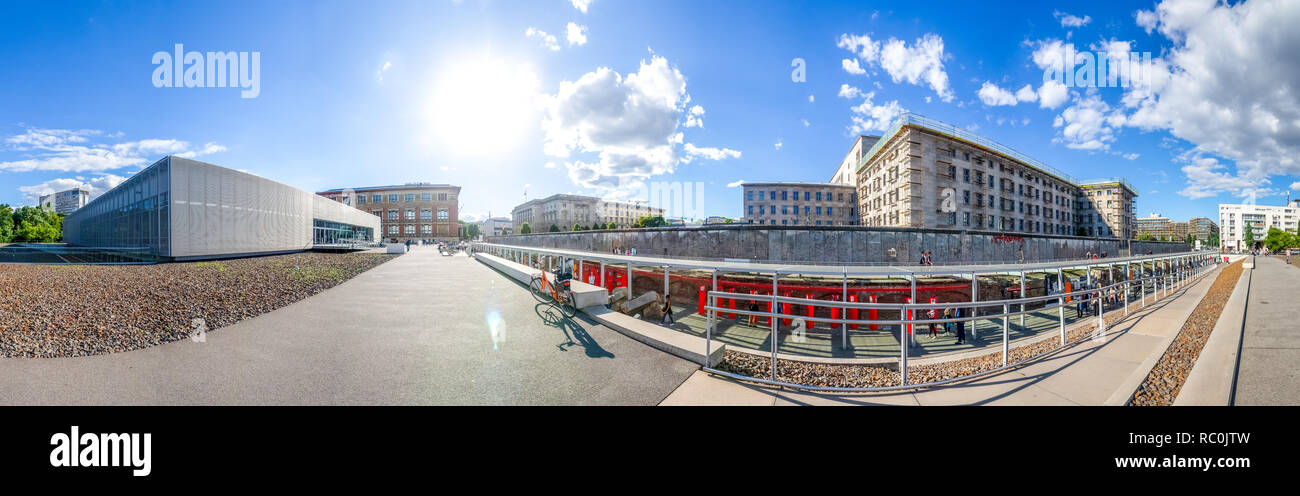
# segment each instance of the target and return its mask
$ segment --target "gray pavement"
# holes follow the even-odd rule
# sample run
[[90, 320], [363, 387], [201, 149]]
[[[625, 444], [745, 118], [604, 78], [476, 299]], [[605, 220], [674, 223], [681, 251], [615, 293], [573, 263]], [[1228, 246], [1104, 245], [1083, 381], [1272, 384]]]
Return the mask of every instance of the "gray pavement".
[[421, 247], [324, 292], [281, 309], [206, 334], [206, 342], [181, 341], [130, 352], [87, 357], [48, 359], [0, 359], [0, 404], [392, 404], [516, 405], [657, 404], [690, 376], [699, 366], [659, 351], [587, 320], [564, 320], [552, 307], [535, 302], [527, 289], [466, 256], [442, 257], [431, 247]]
[[1235, 405], [1300, 405], [1300, 340], [1300, 330], [1297, 326], [1297, 313], [1300, 305], [1300, 268], [1286, 265], [1281, 259], [1261, 256], [1255, 259], [1257, 265], [1250, 276], [1250, 291], [1248, 296], [1235, 395]]

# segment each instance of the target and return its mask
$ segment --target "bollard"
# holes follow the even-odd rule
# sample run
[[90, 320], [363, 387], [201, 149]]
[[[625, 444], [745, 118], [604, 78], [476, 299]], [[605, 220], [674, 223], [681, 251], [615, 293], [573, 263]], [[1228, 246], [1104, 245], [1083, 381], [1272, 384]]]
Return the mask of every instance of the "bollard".
[[1061, 344], [1064, 345], [1066, 344], [1066, 335], [1064, 313], [1064, 297], [1058, 297], [1059, 326], [1060, 330], [1060, 336]]
[[[868, 320], [873, 320], [873, 321], [878, 319], [878, 309], [874, 308], [868, 309]], [[877, 303], [877, 296], [873, 295], [868, 295], [868, 303]], [[873, 323], [868, 326], [870, 330], [879, 330], [879, 325]]]
[[[793, 315], [792, 310], [792, 304], [788, 302], [781, 302], [781, 313], [784, 315]], [[781, 325], [790, 325], [791, 319], [787, 318], [781, 318]], [[791, 297], [791, 292], [786, 292], [782, 295], [785, 297]]]
[[[832, 306], [830, 310], [830, 315], [831, 319], [840, 319], [840, 307], [836, 306]], [[831, 329], [841, 329], [843, 325], [842, 323], [834, 323], [830, 325]], [[832, 301], [839, 302], [839, 297], [835, 295], [832, 295]]]
[[[849, 320], [859, 320], [859, 309], [855, 308], [848, 310]], [[858, 301], [858, 295], [854, 294], [848, 297], [849, 301], [855, 303]], [[849, 325], [849, 329], [854, 330], [858, 329], [859, 325], [855, 323]]]
[[704, 285], [700, 285], [698, 295], [699, 295], [698, 302], [698, 313], [701, 315], [705, 315], [706, 291]]
[[1009, 304], [1003, 304], [1003, 331], [1002, 354], [1002, 366], [1004, 367], [1008, 364], [1009, 344]]
[[[810, 304], [806, 306], [806, 316], [810, 319], [814, 317], [814, 306]], [[811, 329], [814, 327], [814, 323], [810, 320], [806, 320], [805, 329]], [[812, 294], [806, 292], [805, 298], [811, 300], [812, 298]]]

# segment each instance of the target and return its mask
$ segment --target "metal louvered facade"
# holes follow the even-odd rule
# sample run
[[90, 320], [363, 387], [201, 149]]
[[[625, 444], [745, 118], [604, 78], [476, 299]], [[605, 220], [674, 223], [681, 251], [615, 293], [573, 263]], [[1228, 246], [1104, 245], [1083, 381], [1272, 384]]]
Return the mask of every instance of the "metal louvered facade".
[[378, 232], [381, 221], [376, 216], [284, 184], [239, 171], [181, 157], [169, 156], [156, 162], [64, 219], [64, 240], [72, 245], [98, 247], [146, 248], [153, 254], [175, 260], [218, 258], [302, 251], [317, 247], [319, 225], [342, 226], [357, 241], [371, 241]]

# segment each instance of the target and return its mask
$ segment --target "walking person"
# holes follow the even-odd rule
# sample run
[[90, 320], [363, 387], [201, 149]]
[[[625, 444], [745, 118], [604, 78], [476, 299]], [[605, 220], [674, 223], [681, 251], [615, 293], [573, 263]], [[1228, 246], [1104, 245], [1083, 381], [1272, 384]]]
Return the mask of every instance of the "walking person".
[[[960, 320], [955, 323], [957, 340], [955, 344], [965, 344], [965, 328], [964, 326], [965, 322]], [[954, 310], [954, 318], [960, 318], [965, 316], [966, 310], [959, 307]]]
[[663, 315], [659, 324], [664, 325], [666, 321], [671, 323], [675, 325], [675, 321], [672, 314], [671, 301], [671, 293], [665, 294], [665, 298], [662, 310], [663, 311]]
[[[935, 339], [938, 333], [937, 328], [937, 324], [933, 322], [929, 322], [929, 336], [931, 340]], [[937, 318], [937, 309], [931, 307], [927, 312], [927, 318], [932, 320]]]
[[[750, 300], [748, 311], [753, 312], [760, 312], [758, 303], [754, 300]], [[753, 326], [758, 326], [758, 315], [750, 315], [748, 319], [748, 323]]]

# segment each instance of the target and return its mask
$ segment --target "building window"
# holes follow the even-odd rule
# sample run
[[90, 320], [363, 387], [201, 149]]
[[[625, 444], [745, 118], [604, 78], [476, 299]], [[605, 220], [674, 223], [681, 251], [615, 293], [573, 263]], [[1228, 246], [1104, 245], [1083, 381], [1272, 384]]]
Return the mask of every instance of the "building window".
[[440, 221], [445, 221], [449, 220], [449, 213], [447, 209], [439, 209], [437, 215], [437, 219]]
[[397, 203], [398, 201], [398, 195], [396, 194], [389, 194], [388, 197], [388, 202], [391, 203]]
[[416, 195], [412, 194], [405, 194], [404, 197], [405, 202], [413, 202]]
[[425, 202], [429, 202], [432, 201], [432, 194], [430, 193], [422, 193], [421, 196], [421, 201]]
[[428, 235], [432, 234], [432, 226], [428, 224], [425, 224], [421, 226], [421, 230], [422, 234]]
[[412, 209], [406, 209], [405, 212], [405, 219], [408, 220], [414, 220], [415, 218], [415, 211]]
[[388, 220], [397, 220], [398, 218], [398, 211], [394, 209], [390, 209], [388, 212]]
[[431, 209], [422, 209], [420, 215], [420, 220], [432, 220], [432, 213]]
[[382, 201], [382, 195], [379, 195], [375, 194], [377, 195], [372, 195], [371, 199], [372, 203], [381, 203]]
[[404, 228], [404, 233], [408, 235], [412, 235], [415, 234], [415, 229], [413, 225], [405, 225]]
[[390, 225], [389, 228], [389, 234], [391, 234], [395, 235], [399, 233], [399, 230], [398, 226], [394, 225]]
[[357, 201], [358, 205], [365, 204], [367, 199], [366, 196], [362, 195], [357, 198]]

